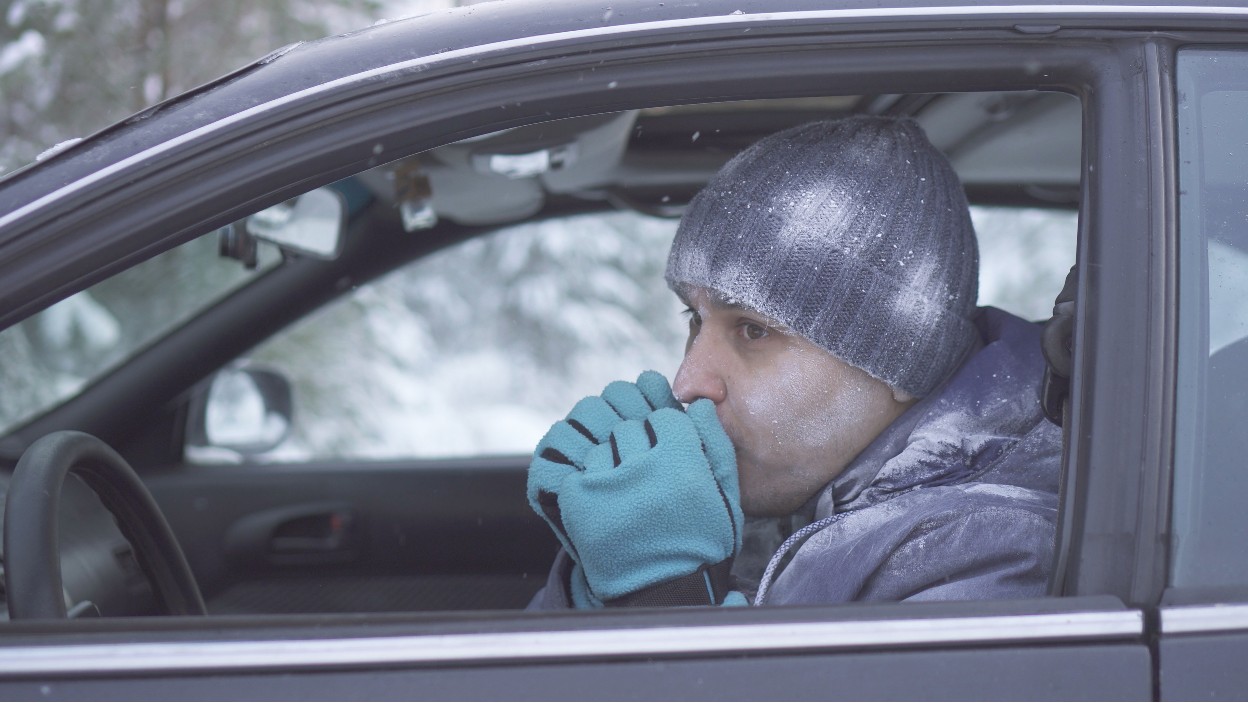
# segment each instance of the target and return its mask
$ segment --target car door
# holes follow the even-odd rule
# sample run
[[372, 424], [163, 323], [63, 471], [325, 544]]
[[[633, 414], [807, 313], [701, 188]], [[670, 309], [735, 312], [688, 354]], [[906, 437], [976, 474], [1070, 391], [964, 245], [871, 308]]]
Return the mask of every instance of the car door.
[[[59, 220], [34, 202], [8, 217], [13, 242], [43, 226], [35, 242], [7, 258], [0, 289], [24, 302], [6, 312], [10, 318], [140, 257], [144, 247], [167, 247], [312, 187], [339, 180], [375, 163], [467, 137], [542, 120], [645, 106], [812, 95], [1042, 88], [1072, 92], [1082, 100], [1085, 134], [1079, 254], [1079, 296], [1059, 563], [1052, 598], [995, 603], [861, 604], [812, 608], [615, 612], [598, 614], [340, 617], [136, 623], [8, 625], [0, 665], [4, 695], [169, 697], [193, 689], [209, 697], [535, 697], [1149, 698], [1154, 694], [1146, 615], [1163, 583], [1165, 554], [1155, 548], [1166, 523], [1167, 464], [1172, 310], [1166, 307], [1175, 261], [1164, 256], [1167, 185], [1163, 94], [1167, 71], [1160, 42], [1147, 32], [1099, 33], [1103, 18], [1081, 7], [1045, 14], [1033, 7], [977, 15], [974, 9], [875, 11], [748, 8], [709, 18], [629, 3], [594, 18], [606, 28], [578, 28], [580, 16], [554, 26], [504, 4], [440, 18], [427, 32], [388, 27], [291, 53], [168, 114], [224, 111], [251, 88], [250, 108], [185, 131], [172, 117], [155, 120], [129, 156], [108, 167], [126, 179], [95, 177], [46, 196], [72, 209]], [[371, 53], [383, 52], [372, 69], [282, 94], [274, 84], [328, 56]], [[89, 236], [112, 255], [104, 267], [59, 242], [84, 217], [98, 221]], [[17, 274], [56, 255], [56, 283], [18, 280]], [[343, 471], [321, 485], [342, 494], [353, 482], [387, 477]], [[255, 473], [231, 479], [284, 491], [284, 477]], [[160, 488], [167, 500], [193, 512], [193, 490]], [[518, 23], [544, 35], [505, 41], [499, 37]], [[164, 130], [178, 134], [173, 141], [144, 145]], [[231, 360], [202, 358], [204, 374]], [[410, 56], [416, 45], [422, 58], [388, 63], [386, 56]], [[520, 485], [516, 464], [500, 484]], [[614, 25], [634, 12], [648, 22]], [[464, 40], [477, 32], [494, 42]], [[414, 487], [390, 486], [397, 497]]]

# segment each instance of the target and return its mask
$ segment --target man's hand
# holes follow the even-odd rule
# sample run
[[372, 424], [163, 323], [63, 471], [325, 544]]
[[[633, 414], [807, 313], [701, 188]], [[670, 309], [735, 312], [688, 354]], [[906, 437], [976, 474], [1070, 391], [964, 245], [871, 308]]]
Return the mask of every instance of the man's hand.
[[530, 470], [528, 494], [532, 507], [547, 520], [577, 564], [571, 593], [579, 608], [609, 605], [696, 605], [722, 602], [732, 558], [740, 548], [742, 523], [734, 449], [720, 425], [712, 402], [700, 399], [683, 412], [662, 375], [646, 371], [635, 384], [613, 382], [600, 397], [585, 398], [539, 442]]
[[619, 381], [609, 384], [600, 396], [590, 396], [579, 401], [565, 419], [555, 423], [539, 443], [529, 470], [528, 497], [532, 508], [546, 520], [571, 556], [576, 559], [577, 553], [565, 530], [557, 500], [559, 487], [570, 472], [585, 470], [587, 452], [608, 440], [611, 430], [623, 420], [642, 420], [659, 408], [681, 408], [665, 378], [654, 370], [641, 373], [636, 384]]

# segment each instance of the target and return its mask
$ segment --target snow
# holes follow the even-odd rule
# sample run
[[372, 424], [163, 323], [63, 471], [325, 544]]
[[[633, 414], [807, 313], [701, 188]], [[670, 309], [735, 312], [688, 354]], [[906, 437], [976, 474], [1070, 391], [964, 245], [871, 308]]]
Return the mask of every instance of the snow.
[[81, 17], [71, 3], [62, 2], [61, 6], [53, 21], [53, 31], [60, 33], [67, 33], [72, 31], [77, 28], [80, 23]]
[[42, 161], [51, 157], [82, 141], [82, 138], [76, 137], [58, 143], [37, 155], [36, 161]]
[[1248, 255], [1233, 247], [1211, 239], [1209, 243], [1208, 265], [1209, 269], [1209, 296], [1210, 300], [1209, 341], [1211, 354], [1233, 342], [1248, 336], [1248, 307], [1241, 302], [1248, 299]]
[[214, 444], [223, 447], [256, 444], [272, 444], [278, 442], [288, 430], [288, 422], [278, 414], [268, 411], [263, 396], [250, 376], [242, 371], [229, 370], [218, 375], [211, 388], [205, 423], [207, 435]]
[[109, 311], [93, 299], [89, 291], [84, 291], [49, 308], [39, 318], [40, 330], [45, 340], [57, 348], [79, 347], [94, 352], [112, 349], [121, 339], [120, 323]]
[[679, 362], [686, 330], [677, 299], [668, 292], [661, 276], [676, 222], [619, 213], [518, 226], [444, 250], [365, 287], [254, 352], [253, 361], [280, 368], [294, 383], [297, 425], [291, 438], [262, 460], [273, 461], [346, 456], [364, 459], [427, 458], [528, 453], [553, 422], [561, 418], [576, 401], [619, 378], [634, 378], [644, 368], [656, 368], [670, 377]]
[[23, 22], [26, 16], [27, 8], [27, 3], [23, 0], [15, 0], [10, 6], [6, 14], [6, 21], [9, 27], [17, 27]]
[[972, 220], [979, 237], [980, 261], [979, 304], [1002, 308], [1027, 319], [1038, 320], [1048, 319], [1052, 313], [1053, 302], [1063, 285], [1066, 274], [1075, 261], [1077, 215], [1073, 212], [1059, 210], [971, 207]]
[[42, 34], [34, 30], [26, 30], [19, 36], [17, 40], [7, 44], [0, 48], [0, 76], [13, 70], [26, 61], [40, 57], [44, 54], [46, 47], [46, 42]]

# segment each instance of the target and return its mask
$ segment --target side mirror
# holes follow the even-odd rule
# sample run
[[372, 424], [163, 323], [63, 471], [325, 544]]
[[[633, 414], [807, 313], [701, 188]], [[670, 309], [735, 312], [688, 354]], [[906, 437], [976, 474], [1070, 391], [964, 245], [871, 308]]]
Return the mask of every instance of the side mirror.
[[277, 447], [289, 436], [292, 425], [293, 405], [291, 385], [285, 377], [276, 371], [260, 367], [232, 368], [221, 370], [193, 393], [189, 410], [186, 440], [187, 446], [202, 454], [206, 451], [223, 450], [245, 457], [266, 453]]

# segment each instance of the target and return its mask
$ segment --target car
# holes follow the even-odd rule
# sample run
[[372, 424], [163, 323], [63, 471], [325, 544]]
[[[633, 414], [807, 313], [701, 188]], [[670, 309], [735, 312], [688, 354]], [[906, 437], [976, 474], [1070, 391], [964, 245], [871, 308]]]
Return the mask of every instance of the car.
[[[4, 564], [8, 620], [0, 624], [0, 697], [61, 699], [650, 698], [1241, 699], [1248, 694], [1248, 521], [1243, 420], [1248, 388], [1248, 168], [1248, 5], [993, 2], [753, 0], [505, 1], [425, 14], [282, 49], [0, 177], [0, 467], [5, 485]], [[983, 257], [982, 300], [1047, 323], [1045, 409], [1064, 434], [1057, 556], [1048, 597], [1007, 601], [531, 612], [524, 608], [544, 582], [558, 543], [524, 500], [528, 454], [543, 431], [580, 397], [648, 367], [674, 372], [683, 338], [678, 306], [661, 281], [666, 249], [683, 205], [730, 156], [764, 135], [808, 121], [861, 113], [913, 116], [951, 160], [971, 199]]]

